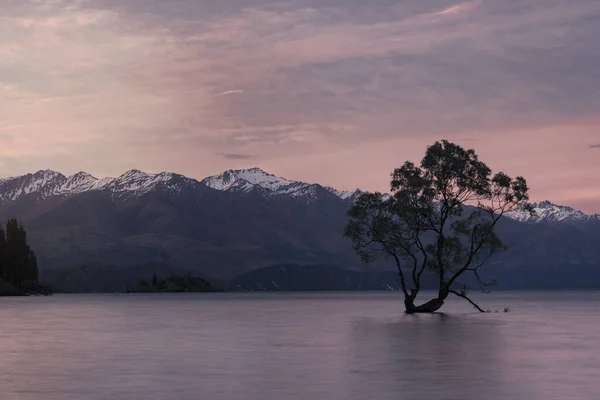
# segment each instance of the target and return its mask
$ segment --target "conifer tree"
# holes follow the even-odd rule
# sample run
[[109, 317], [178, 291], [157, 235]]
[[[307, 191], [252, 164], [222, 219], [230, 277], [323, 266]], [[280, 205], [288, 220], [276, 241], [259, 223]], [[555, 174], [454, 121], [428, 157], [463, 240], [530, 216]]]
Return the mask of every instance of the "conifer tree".
[[7, 250], [6, 243], [6, 238], [4, 230], [0, 227], [0, 279], [5, 279], [5, 277], [7, 273], [6, 254]]
[[27, 235], [25, 229], [17, 220], [13, 218], [8, 221], [6, 225], [6, 232], [0, 229], [0, 277], [7, 282], [16, 287], [20, 287], [25, 281], [37, 281], [38, 277], [38, 271], [37, 260], [35, 254], [27, 243]]

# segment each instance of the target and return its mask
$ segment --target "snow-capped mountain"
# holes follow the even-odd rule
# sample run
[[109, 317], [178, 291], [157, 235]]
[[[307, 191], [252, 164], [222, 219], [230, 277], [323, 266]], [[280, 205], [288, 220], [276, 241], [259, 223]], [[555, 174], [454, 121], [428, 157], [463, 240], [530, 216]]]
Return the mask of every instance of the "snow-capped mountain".
[[323, 193], [328, 193], [345, 200], [351, 200], [359, 191], [350, 192], [342, 191], [330, 187], [288, 180], [268, 173], [258, 168], [242, 170], [229, 170], [219, 175], [206, 178], [202, 182], [181, 175], [165, 172], [156, 174], [146, 173], [136, 169], [131, 170], [116, 178], [107, 178], [99, 179], [85, 172], [81, 172], [68, 177], [58, 172], [50, 170], [45, 170], [34, 173], [0, 180], [0, 202], [5, 204], [13, 202], [26, 195], [36, 196], [39, 201], [55, 196], [71, 196], [92, 191], [108, 191], [115, 197], [121, 199], [139, 196], [149, 192], [160, 186], [173, 192], [179, 192], [183, 187], [207, 186], [216, 190], [234, 193], [243, 193], [255, 190], [266, 196], [285, 195], [310, 201], [318, 197]]
[[162, 184], [168, 189], [176, 191], [180, 189], [182, 185], [197, 183], [197, 181], [172, 173], [149, 174], [138, 170], [131, 170], [117, 178], [107, 178], [99, 179], [85, 172], [80, 172], [68, 177], [58, 172], [50, 170], [43, 170], [35, 173], [0, 180], [0, 203], [11, 203], [26, 195], [35, 195], [39, 201], [56, 196], [70, 196], [92, 191], [108, 190], [115, 196], [121, 198], [129, 196], [137, 196], [148, 192]]
[[509, 213], [505, 214], [508, 218], [521, 222], [534, 223], [546, 222], [550, 223], [557, 222], [575, 222], [600, 221], [600, 214], [589, 215], [567, 206], [562, 206], [556, 205], [548, 201], [530, 204], [535, 212], [531, 213], [523, 208]]
[[26, 195], [36, 195], [41, 199], [66, 194], [75, 194], [94, 189], [97, 183], [97, 179], [83, 172], [74, 175], [68, 178], [58, 172], [50, 170], [45, 170], [34, 173], [0, 180], [0, 202], [5, 203], [10, 203]]
[[119, 197], [138, 196], [149, 192], [155, 189], [159, 186], [176, 194], [185, 187], [192, 187], [199, 184], [198, 181], [175, 173], [163, 172], [156, 174], [146, 173], [135, 169], [129, 171], [117, 178], [106, 178], [99, 181], [99, 186], [103, 189], [108, 190], [115, 195]]
[[338, 190], [334, 188], [320, 185], [288, 180], [266, 172], [259, 168], [253, 168], [242, 170], [229, 170], [219, 175], [206, 178], [202, 182], [213, 189], [231, 192], [248, 192], [257, 190], [269, 196], [276, 195], [287, 195], [298, 198], [305, 198], [310, 199], [317, 196], [321, 190], [332, 194], [344, 200], [350, 199], [358, 193], [358, 190], [351, 192]]
[[[218, 175], [209, 177], [200, 181], [177, 174], [165, 172], [153, 174], [133, 169], [116, 178], [105, 178], [99, 179], [85, 172], [80, 172], [68, 177], [56, 171], [44, 170], [34, 173], [10, 178], [0, 179], [0, 204], [8, 204], [16, 201], [25, 195], [33, 196], [38, 202], [54, 196], [63, 196], [67, 197], [91, 191], [109, 191], [114, 198], [123, 200], [142, 195], [159, 188], [176, 194], [185, 188], [203, 187], [231, 193], [242, 193], [257, 192], [266, 197], [287, 196], [303, 201], [310, 202], [323, 196], [335, 196], [343, 200], [352, 201], [360, 194], [360, 190], [350, 191], [343, 191], [327, 186], [290, 180], [270, 174], [259, 168], [228, 170]], [[523, 208], [506, 214], [507, 218], [526, 223], [541, 223], [600, 221], [600, 214], [589, 215], [570, 207], [556, 205], [548, 201], [531, 204], [535, 212], [532, 214]]]

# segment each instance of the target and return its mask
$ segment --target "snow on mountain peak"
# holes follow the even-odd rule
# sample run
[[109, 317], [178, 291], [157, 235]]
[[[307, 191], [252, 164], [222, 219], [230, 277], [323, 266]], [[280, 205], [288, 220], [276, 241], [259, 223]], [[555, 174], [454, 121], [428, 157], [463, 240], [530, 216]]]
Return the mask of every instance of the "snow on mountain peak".
[[259, 168], [253, 168], [249, 169], [231, 170], [226, 171], [219, 175], [206, 178], [203, 181], [206, 185], [214, 189], [224, 191], [230, 191], [247, 192], [256, 187], [277, 191], [281, 187], [290, 184], [292, 182], [269, 173]]
[[59, 194], [82, 193], [91, 190], [97, 185], [98, 179], [84, 172], [79, 172], [67, 178], [66, 179], [63, 184], [54, 191], [54, 194]]
[[347, 200], [361, 193], [361, 189], [357, 189], [353, 191], [346, 191], [338, 190], [332, 187], [328, 186], [325, 189], [344, 200]]
[[42, 178], [50, 179], [58, 177], [64, 177], [64, 175], [59, 172], [49, 169], [45, 169], [47, 170], [40, 170], [34, 173], [32, 176], [37, 179], [44, 179]]
[[117, 178], [116, 177], [113, 181], [116, 185], [133, 187], [142, 184], [146, 181], [155, 177], [157, 175], [148, 174], [136, 169], [133, 169], [126, 172]]
[[[173, 190], [179, 190], [176, 185], [197, 181], [174, 174], [165, 172], [158, 174], [150, 174], [134, 169], [127, 172], [117, 178], [107, 178], [99, 179], [83, 171], [67, 177], [55, 171], [45, 170], [30, 174], [0, 180], [0, 202], [12, 202], [25, 195], [36, 194], [40, 200], [54, 196], [60, 196], [73, 195], [91, 191], [108, 190], [116, 197], [141, 195], [150, 191], [160, 184], [166, 184], [172, 181], [178, 182], [166, 187]], [[183, 179], [175, 179], [179, 177]]]
[[160, 185], [164, 185], [165, 188], [176, 192], [180, 190], [182, 184], [198, 183], [197, 181], [183, 176], [168, 172], [163, 172], [154, 174], [141, 171], [133, 168], [117, 178], [106, 178], [100, 181], [99, 185], [101, 188], [110, 190], [115, 195], [120, 197], [127, 196], [133, 196], [148, 193]]
[[13, 201], [20, 197], [34, 193], [39, 193], [43, 194], [47, 192], [47, 188], [51, 186], [59, 185], [66, 180], [65, 176], [55, 171], [49, 170], [41, 170], [32, 174], [28, 174], [0, 180], [0, 201], [4, 202]]
[[74, 180], [80, 181], [81, 180], [96, 180], [98, 179], [94, 177], [86, 172], [82, 171], [79, 172], [69, 177], [69, 179]]
[[323, 187], [317, 184], [313, 184], [289, 180], [267, 172], [259, 168], [249, 168], [251, 169], [230, 170], [226, 171], [219, 175], [206, 178], [202, 182], [211, 188], [222, 191], [237, 192], [249, 192], [253, 190], [261, 190], [270, 195], [288, 195], [294, 197], [314, 198], [317, 194], [318, 187], [345, 200], [350, 198], [355, 192], [348, 192], [340, 191], [330, 187]]
[[534, 213], [531, 213], [523, 207], [522, 208], [505, 214], [508, 218], [518, 221], [531, 223], [548, 222], [581, 221], [600, 220], [600, 214], [589, 215], [567, 206], [562, 206], [554, 204], [547, 200], [530, 204], [533, 209]]

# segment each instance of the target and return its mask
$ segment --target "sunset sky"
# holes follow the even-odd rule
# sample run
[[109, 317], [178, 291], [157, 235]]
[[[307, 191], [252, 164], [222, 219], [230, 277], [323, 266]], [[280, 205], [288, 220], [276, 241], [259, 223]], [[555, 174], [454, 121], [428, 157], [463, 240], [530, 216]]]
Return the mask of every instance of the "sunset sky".
[[343, 189], [387, 190], [390, 170], [408, 160], [419, 161], [428, 143], [444, 138], [475, 149], [492, 168], [528, 178], [533, 201], [547, 200], [592, 212], [600, 212], [600, 0], [485, 0], [481, 1], [407, 0], [0, 0], [0, 176], [11, 176], [49, 168], [69, 174], [84, 170], [98, 177], [119, 175], [132, 167], [150, 172], [173, 171], [199, 179], [232, 168], [258, 167], [287, 178], [331, 185]]

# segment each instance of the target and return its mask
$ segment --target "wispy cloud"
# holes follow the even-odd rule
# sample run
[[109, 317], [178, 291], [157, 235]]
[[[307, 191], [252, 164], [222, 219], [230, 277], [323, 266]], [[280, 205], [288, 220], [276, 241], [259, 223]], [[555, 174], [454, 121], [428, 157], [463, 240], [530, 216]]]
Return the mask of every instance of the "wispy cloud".
[[590, 147], [588, 148], [595, 149], [600, 149], [600, 144], [593, 144], [588, 146]]
[[221, 95], [238, 94], [244, 93], [243, 90], [230, 90], [228, 91], [226, 91], [219, 94]]
[[221, 154], [222, 157], [229, 160], [244, 160], [252, 158], [252, 156], [247, 154], [242, 154], [228, 153], [224, 153], [226, 154]]
[[469, 2], [465, 2], [454, 5], [436, 13], [436, 14], [441, 15], [450, 15], [463, 13], [471, 11], [478, 7], [482, 5], [483, 1], [473, 1]]

